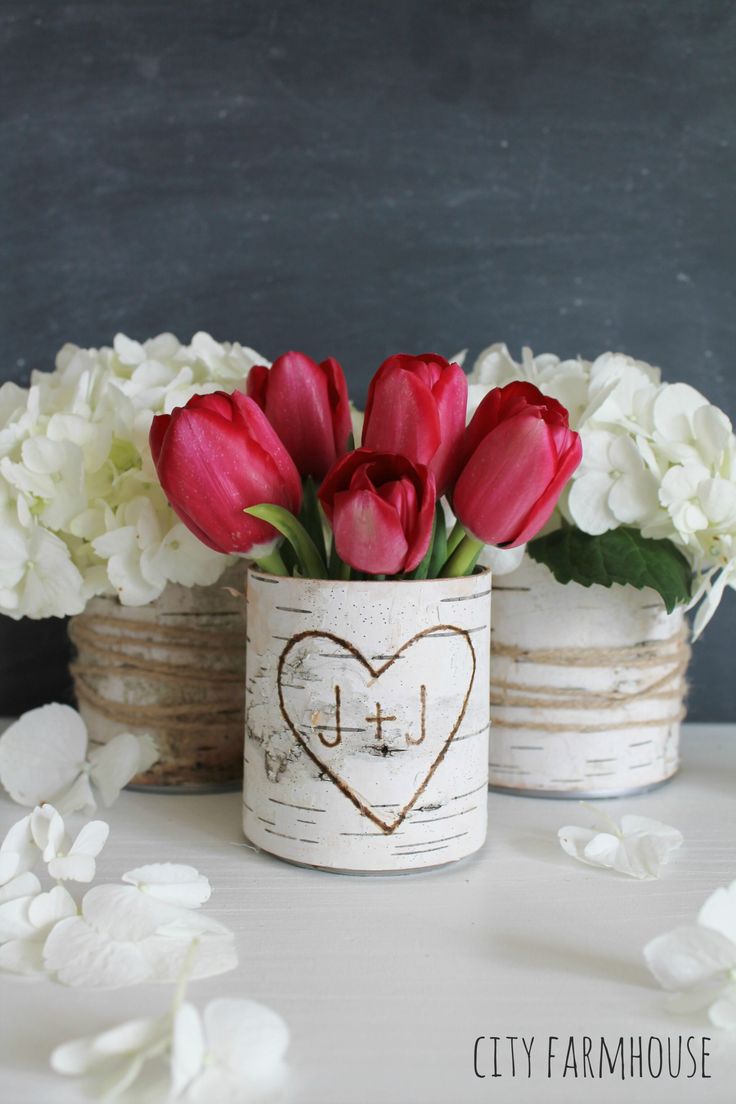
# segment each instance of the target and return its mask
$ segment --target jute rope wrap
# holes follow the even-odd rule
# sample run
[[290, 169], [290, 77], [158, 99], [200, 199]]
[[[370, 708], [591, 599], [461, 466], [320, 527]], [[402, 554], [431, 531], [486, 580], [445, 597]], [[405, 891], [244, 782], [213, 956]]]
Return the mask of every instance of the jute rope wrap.
[[627, 675], [649, 669], [664, 669], [665, 673], [630, 689], [621, 687], [605, 692], [562, 686], [515, 681], [491, 676], [491, 706], [504, 709], [524, 708], [535, 711], [536, 716], [517, 723], [505, 717], [500, 723], [506, 728], [522, 728], [545, 732], [570, 731], [570, 724], [547, 720], [541, 711], [558, 710], [621, 710], [636, 702], [663, 701], [669, 703], [665, 715], [644, 719], [637, 717], [593, 723], [584, 720], [577, 729], [580, 733], [666, 725], [681, 720], [685, 714], [683, 701], [686, 690], [685, 674], [691, 653], [684, 624], [678, 633], [669, 639], [648, 641], [631, 647], [545, 650], [526, 649], [494, 642], [493, 647], [494, 659], [507, 658], [515, 663], [569, 668], [599, 668], [625, 671]]
[[492, 785], [511, 790], [567, 796], [613, 796], [645, 789], [668, 778], [678, 769], [680, 723], [685, 714], [686, 672], [690, 655], [687, 626], [681, 609], [668, 614], [655, 591], [624, 586], [586, 588], [573, 583], [560, 585], [547, 568], [526, 558], [513, 574], [494, 580], [492, 620], [491, 703], [492, 720], [490, 774]]
[[69, 620], [69, 633], [77, 654], [71, 668], [78, 705], [94, 738], [104, 741], [121, 731], [148, 732], [156, 741], [162, 756], [149, 772], [133, 780], [138, 784], [198, 787], [238, 782], [242, 774], [242, 755], [244, 696], [245, 631], [242, 613], [233, 598], [231, 610], [223, 609], [222, 593], [213, 594], [214, 610], [208, 611], [201, 592], [197, 597], [198, 609], [187, 609], [187, 591], [177, 586], [173, 597], [165, 591], [160, 611], [124, 609], [113, 600], [96, 598], [85, 613]]

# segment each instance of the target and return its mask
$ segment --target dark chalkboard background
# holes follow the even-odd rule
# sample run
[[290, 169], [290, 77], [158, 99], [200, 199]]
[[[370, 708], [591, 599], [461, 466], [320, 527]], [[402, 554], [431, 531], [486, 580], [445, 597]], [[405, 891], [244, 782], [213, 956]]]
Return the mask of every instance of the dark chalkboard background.
[[[33, 366], [48, 367], [61, 343], [106, 344], [118, 329], [140, 339], [168, 328], [185, 339], [198, 329], [253, 345], [269, 357], [290, 346], [342, 359], [359, 400], [374, 366], [390, 351], [479, 349], [493, 339], [571, 355], [620, 348], [662, 365], [669, 379], [686, 379], [736, 416], [734, 268], [736, 264], [736, 8], [718, 0], [439, 2], [432, 0], [269, 2], [41, 2], [0, 3], [0, 84], [3, 161], [0, 377], [22, 380]], [[67, 692], [60, 622], [17, 625], [0, 617], [0, 712], [14, 711]], [[695, 656], [691, 717], [706, 720], [734, 719], [736, 700], [733, 666], [736, 596], [731, 592]]]

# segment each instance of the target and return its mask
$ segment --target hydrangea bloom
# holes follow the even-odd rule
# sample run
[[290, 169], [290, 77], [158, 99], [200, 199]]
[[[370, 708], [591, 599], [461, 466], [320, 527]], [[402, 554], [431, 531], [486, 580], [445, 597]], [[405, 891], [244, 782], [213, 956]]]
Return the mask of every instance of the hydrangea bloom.
[[688, 558], [693, 568], [692, 606], [699, 604], [693, 627], [696, 638], [711, 618], [727, 585], [736, 587], [736, 437], [727, 416], [690, 385], [662, 383], [660, 370], [624, 354], [607, 352], [592, 362], [579, 358], [565, 361], [549, 354], [536, 357], [525, 347], [520, 364], [514, 361], [505, 345], [495, 344], [480, 353], [469, 377], [469, 415], [489, 390], [517, 379], [528, 380], [569, 408], [571, 425], [582, 435], [584, 457], [560, 503], [560, 512], [583, 532], [596, 535], [621, 526], [634, 526], [646, 537], [672, 540]]
[[144, 605], [158, 597], [168, 581], [190, 586], [214, 583], [231, 560], [206, 548], [175, 518], [158, 483], [147, 442], [152, 415], [183, 405], [193, 394], [242, 388], [253, 363], [268, 363], [253, 350], [234, 343], [221, 344], [205, 333], [197, 333], [187, 347], [170, 334], [162, 334], [142, 344], [117, 334], [112, 347], [85, 349], [66, 344], [58, 354], [53, 372], [34, 372], [28, 390], [10, 382], [0, 387], [0, 612], [15, 618], [71, 615], [81, 612], [90, 596], [115, 593], [124, 605]]

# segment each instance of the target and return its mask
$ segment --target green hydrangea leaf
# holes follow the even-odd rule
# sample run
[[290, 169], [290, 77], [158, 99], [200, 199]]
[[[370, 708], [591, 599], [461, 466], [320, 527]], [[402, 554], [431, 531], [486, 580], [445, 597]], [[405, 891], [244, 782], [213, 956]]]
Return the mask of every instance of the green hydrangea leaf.
[[668, 612], [690, 600], [692, 570], [685, 556], [670, 540], [645, 538], [637, 529], [625, 527], [594, 536], [585, 533], [574, 527], [566, 527], [534, 540], [527, 545], [530, 557], [549, 568], [559, 583], [575, 582], [586, 587], [596, 584], [608, 587], [616, 583], [641, 589], [648, 587], [660, 594]]

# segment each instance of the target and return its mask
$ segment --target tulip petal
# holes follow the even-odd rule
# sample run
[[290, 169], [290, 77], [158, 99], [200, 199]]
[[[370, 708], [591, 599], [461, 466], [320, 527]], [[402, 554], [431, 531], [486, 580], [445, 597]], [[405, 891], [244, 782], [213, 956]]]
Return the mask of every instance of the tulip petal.
[[311, 475], [317, 479], [322, 478], [337, 458], [334, 442], [334, 434], [328, 384], [325, 372], [316, 362], [302, 353], [289, 352], [276, 359], [270, 371], [266, 394], [265, 410], [270, 423], [286, 446], [302, 476]]
[[395, 509], [380, 498], [378, 493], [367, 491], [341, 492], [335, 496], [334, 505], [333, 530], [337, 551], [341, 559], [356, 569], [376, 574], [396, 574], [404, 569], [405, 558], [409, 547], [398, 515]]
[[[238, 402], [239, 418], [229, 421], [206, 409], [177, 411], [172, 419], [157, 465], [162, 484], [175, 511], [203, 542], [217, 551], [248, 553], [255, 545], [266, 545], [277, 538], [273, 527], [244, 513], [244, 508], [264, 502], [274, 502], [298, 513], [301, 500], [301, 482], [297, 471], [277, 436], [259, 407], [251, 399], [241, 396]], [[289, 473], [288, 481], [282, 477], [283, 470]]]
[[364, 423], [362, 445], [379, 452], [397, 453], [417, 463], [429, 465], [441, 445], [441, 428], [437, 405], [428, 386], [412, 372], [396, 367], [382, 376], [378, 373], [371, 384]]
[[335, 449], [335, 457], [340, 458], [347, 450], [350, 436], [353, 431], [352, 417], [348, 393], [348, 389], [343, 370], [339, 362], [331, 357], [327, 357], [320, 365], [326, 377], [333, 424], [333, 437]]
[[539, 501], [534, 505], [524, 521], [512, 544], [516, 545], [527, 542], [539, 533], [551, 516], [554, 509], [566, 484], [579, 464], [582, 453], [582, 445], [579, 437], [574, 433], [574, 440], [566, 455], [558, 462], [559, 466], [556, 473]]
[[437, 405], [440, 427], [440, 444], [429, 466], [436, 478], [438, 495], [443, 495], [454, 482], [462, 461], [460, 446], [465, 427], [468, 397], [468, 387], [467, 378], [459, 366], [453, 364], [441, 374], [433, 389], [433, 396]]
[[149, 445], [154, 462], [157, 463], [171, 419], [171, 415], [167, 414], [159, 414], [154, 417], [152, 421], [149, 433]]
[[544, 495], [555, 475], [556, 460], [546, 423], [534, 415], [520, 414], [500, 424], [482, 440], [462, 470], [453, 495], [453, 509], [467, 531], [487, 544], [513, 545], [525, 541], [519, 533], [532, 508]]

